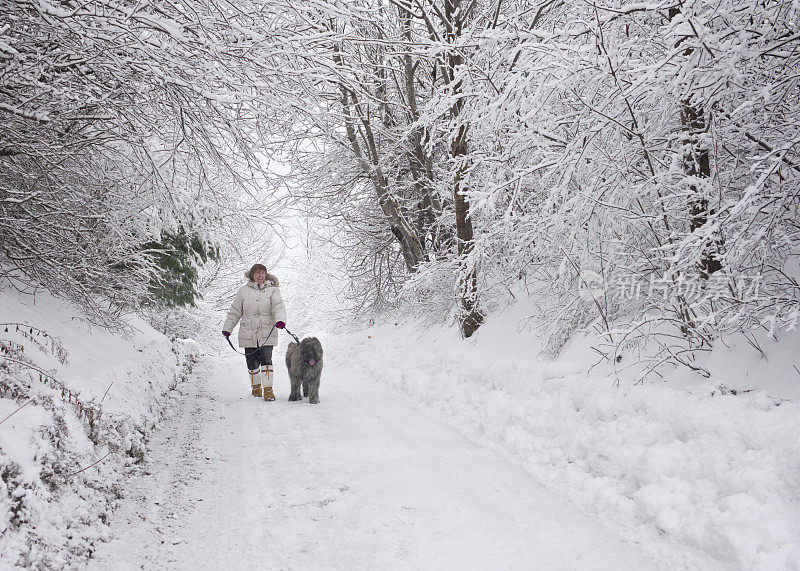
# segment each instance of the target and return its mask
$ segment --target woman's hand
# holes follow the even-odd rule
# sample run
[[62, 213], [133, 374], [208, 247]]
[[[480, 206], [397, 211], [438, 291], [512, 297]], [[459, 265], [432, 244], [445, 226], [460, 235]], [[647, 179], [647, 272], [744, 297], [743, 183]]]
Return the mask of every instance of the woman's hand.
[[230, 337], [231, 333], [227, 331], [222, 331], [222, 335], [227, 339]]
[[277, 328], [282, 329], [285, 327], [285, 323], [282, 321], [277, 321], [275, 325]]

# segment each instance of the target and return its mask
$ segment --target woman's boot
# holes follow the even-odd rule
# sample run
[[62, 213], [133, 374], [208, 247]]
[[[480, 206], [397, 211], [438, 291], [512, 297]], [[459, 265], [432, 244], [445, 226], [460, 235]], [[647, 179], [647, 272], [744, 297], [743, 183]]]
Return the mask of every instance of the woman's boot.
[[274, 370], [272, 365], [266, 365], [261, 367], [261, 371], [263, 378], [263, 386], [264, 384], [263, 396], [264, 400], [269, 401], [274, 401], [275, 397], [272, 386], [274, 377]]
[[258, 397], [262, 397], [262, 387], [260, 371], [258, 368], [254, 370], [248, 370], [249, 372], [251, 383], [251, 392], [252, 396]]

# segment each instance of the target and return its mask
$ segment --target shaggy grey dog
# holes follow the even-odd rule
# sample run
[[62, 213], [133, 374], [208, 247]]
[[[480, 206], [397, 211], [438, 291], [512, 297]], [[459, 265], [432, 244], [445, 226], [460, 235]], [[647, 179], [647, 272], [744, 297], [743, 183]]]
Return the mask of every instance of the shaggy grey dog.
[[[310, 403], [314, 404], [319, 403], [319, 389], [323, 363], [323, 351], [320, 341], [315, 337], [306, 337], [298, 344], [294, 342], [290, 343], [287, 350], [285, 360], [291, 384], [291, 389], [289, 401], [297, 401], [308, 395]], [[300, 392], [302, 384], [302, 397]]]

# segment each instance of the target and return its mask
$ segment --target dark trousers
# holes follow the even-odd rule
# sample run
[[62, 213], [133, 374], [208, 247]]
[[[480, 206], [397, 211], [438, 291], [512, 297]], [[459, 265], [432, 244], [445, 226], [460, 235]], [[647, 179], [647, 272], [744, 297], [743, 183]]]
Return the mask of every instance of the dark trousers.
[[245, 348], [245, 354], [248, 370], [254, 370], [259, 369], [261, 366], [272, 365], [272, 358], [273, 346], [269, 345], [258, 348]]

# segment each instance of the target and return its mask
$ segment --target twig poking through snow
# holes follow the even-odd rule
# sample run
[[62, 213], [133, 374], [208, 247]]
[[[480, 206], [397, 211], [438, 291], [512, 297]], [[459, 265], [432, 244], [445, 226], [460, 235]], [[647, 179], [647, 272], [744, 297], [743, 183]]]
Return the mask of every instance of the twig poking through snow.
[[111, 387], [114, 383], [114, 381], [111, 382], [111, 383], [104, 393], [103, 397], [101, 398], [100, 402], [101, 404], [109, 391]]
[[110, 455], [111, 455], [112, 452], [108, 452], [107, 454], [90, 465], [74, 473], [69, 475], [68, 478], [70, 478], [94, 466], [98, 464]]
[[16, 413], [30, 403], [34, 399], [30, 399], [27, 401], [12, 412], [1, 421], [0, 422], [1, 425], [3, 423]]

